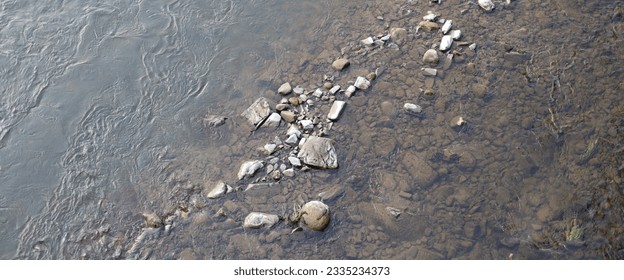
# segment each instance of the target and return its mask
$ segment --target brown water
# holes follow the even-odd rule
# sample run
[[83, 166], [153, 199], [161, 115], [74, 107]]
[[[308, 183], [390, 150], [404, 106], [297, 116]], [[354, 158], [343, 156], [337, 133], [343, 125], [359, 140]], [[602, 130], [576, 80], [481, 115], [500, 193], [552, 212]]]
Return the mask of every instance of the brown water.
[[[49, 9], [3, 4], [3, 14], [16, 14], [1, 34], [24, 38], [2, 46], [4, 65], [2, 79], [10, 85], [3, 98], [0, 202], [3, 258], [50, 259], [467, 259], [620, 259], [624, 257], [622, 188], [624, 119], [622, 72], [623, 2], [607, 1], [499, 1], [495, 10], [487, 14], [473, 2], [448, 0], [439, 5], [424, 1], [378, 1], [288, 1], [185, 3], [139, 2], [122, 9], [113, 5], [49, 2]], [[277, 185], [232, 193], [210, 201], [204, 196], [219, 179], [241, 188], [266, 174], [262, 169], [254, 178], [238, 181], [235, 174], [243, 160], [267, 158], [258, 148], [278, 137], [284, 138], [286, 127], [249, 132], [251, 127], [238, 115], [260, 96], [279, 102], [276, 90], [284, 81], [312, 90], [323, 85], [323, 75], [335, 76], [334, 84], [344, 86], [378, 68], [380, 73], [368, 90], [357, 92], [354, 97], [336, 96], [348, 103], [345, 111], [326, 136], [334, 140], [340, 167], [335, 170], [297, 170], [294, 178], [283, 177]], [[251, 210], [287, 216], [295, 204], [318, 198], [318, 192], [339, 188], [339, 195], [327, 201], [333, 218], [325, 232], [296, 231], [285, 221], [270, 229], [244, 229], [241, 222]], [[474, 51], [455, 42], [453, 62], [434, 79], [422, 76], [422, 54], [441, 39], [441, 33], [415, 29], [428, 10], [453, 21], [453, 26], [462, 30], [462, 41], [478, 45]], [[367, 50], [359, 40], [388, 32], [395, 27], [406, 28], [408, 37], [392, 41], [399, 46]], [[201, 119], [206, 113], [229, 116], [225, 125], [215, 128], [202, 126]], [[156, 213], [172, 227], [146, 228], [142, 213]], [[339, 73], [329, 66], [338, 57], [347, 57], [352, 65]], [[423, 106], [423, 114], [416, 116], [401, 111], [405, 101]], [[66, 43], [55, 53], [51, 24], [64, 28], [57, 40]], [[328, 112], [331, 102], [317, 102], [311, 109], [321, 116]], [[461, 115], [468, 123], [458, 128], [451, 127], [451, 119]], [[393, 206], [403, 213], [396, 219], [385, 209]], [[34, 93], [22, 101], [16, 90]], [[62, 17], [88, 11], [76, 20]], [[38, 39], [38, 31], [51, 33]]]

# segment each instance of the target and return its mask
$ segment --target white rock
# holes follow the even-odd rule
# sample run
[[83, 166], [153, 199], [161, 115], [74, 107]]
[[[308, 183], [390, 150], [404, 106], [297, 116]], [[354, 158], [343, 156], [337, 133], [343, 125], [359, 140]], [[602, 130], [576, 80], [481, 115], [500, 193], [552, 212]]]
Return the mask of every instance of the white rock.
[[208, 198], [213, 199], [217, 198], [222, 196], [228, 192], [228, 186], [223, 181], [219, 181], [217, 184], [207, 195]]
[[290, 145], [294, 145], [293, 146], [298, 144], [299, 139], [297, 135], [295, 134], [290, 134], [288, 138], [284, 142]]
[[473, 43], [469, 45], [469, 49], [474, 51], [475, 50], [477, 46], [476, 43]]
[[409, 113], [413, 113], [417, 114], [422, 112], [422, 107], [418, 105], [410, 103], [405, 103], [403, 107], [405, 111]]
[[299, 137], [301, 136], [301, 132], [295, 125], [291, 125], [287, 131], [286, 135], [291, 135], [295, 134], [298, 138]]
[[454, 127], [458, 127], [463, 125], [467, 122], [460, 116], [455, 116], [451, 121], [451, 126]]
[[288, 82], [283, 84], [278, 88], [278, 93], [284, 95], [285, 95], [289, 94], [292, 90], [292, 88], [291, 86]]
[[291, 164], [292, 165], [296, 167], [300, 167], [301, 166], [301, 162], [297, 157], [291, 156], [287, 158], [289, 159], [288, 160]]
[[272, 143], [264, 145], [264, 149], [268, 152], [269, 155], [273, 153], [276, 149], [277, 145]]
[[461, 31], [462, 30], [452, 30], [450, 33], [451, 36], [453, 40], [458, 40], [460, 39], [462, 34]]
[[318, 88], [311, 94], [316, 97], [321, 97], [323, 95], [323, 91], [319, 88]]
[[276, 215], [257, 212], [252, 212], [246, 216], [243, 226], [246, 228], [260, 228], [265, 227], [269, 228], [279, 222], [279, 217]]
[[365, 90], [366, 89], [370, 86], [370, 80], [369, 82], [366, 78], [359, 76], [358, 76], [354, 84], [355, 87], [359, 89]]
[[341, 101], [337, 100], [333, 102], [333, 103], [329, 113], [328, 114], [328, 119], [332, 120], [333, 121], [337, 120], [342, 112], [346, 103], [345, 101]]
[[437, 69], [431, 68], [422, 68], [423, 72], [425, 76], [436, 76], [437, 74]]
[[361, 40], [361, 44], [362, 43], [367, 46], [369, 46], [373, 45], [374, 41], [372, 37], [368, 37], [368, 38]]
[[288, 168], [290, 169], [284, 169], [282, 172], [283, 175], [287, 177], [294, 177], [295, 173], [294, 174], [294, 169], [292, 168]]
[[332, 87], [329, 91], [330, 94], [335, 94], [339, 91], [341, 87], [338, 85], [336, 85]]
[[439, 57], [437, 51], [434, 49], [428, 49], [423, 56], [423, 62], [425, 63], [434, 64], [434, 65], [438, 63], [439, 61]]
[[345, 94], [347, 97], [351, 97], [356, 90], [356, 87], [352, 85], [351, 85], [346, 89]]
[[451, 30], [452, 26], [452, 20], [447, 20], [444, 24], [441, 30], [442, 30], [443, 34], [446, 34]]
[[478, 5], [486, 11], [490, 11], [494, 9], [495, 7], [494, 2], [493, 4], [492, 0], [478, 0]]
[[302, 224], [309, 228], [313, 230], [320, 231], [324, 230], [330, 222], [330, 211], [328, 206], [322, 202], [317, 200], [306, 203], [301, 209], [301, 220]]
[[446, 51], [450, 49], [453, 41], [452, 37], [449, 35], [444, 35], [442, 38], [439, 49], [442, 51]]
[[282, 120], [280, 114], [276, 113], [272, 113], [267, 119], [263, 125], [265, 127], [278, 127], [280, 124]]
[[242, 164], [237, 175], [239, 180], [241, 180], [247, 176], [253, 176], [253, 175], [256, 171], [264, 166], [263, 162], [259, 160], [249, 160], [251, 161], [247, 161]]
[[434, 14], [430, 11], [428, 11], [428, 14], [423, 17], [423, 20], [427, 21], [431, 21], [432, 22], [436, 20], [438, 16]]
[[302, 120], [299, 122], [300, 124], [304, 130], [312, 130], [314, 127], [314, 125], [312, 121], [310, 120]]
[[332, 139], [321, 137], [311, 136], [310, 135], [302, 146], [297, 156], [302, 159], [305, 164], [321, 168], [329, 168], [333, 169], [338, 168], [337, 156], [334, 148]]
[[386, 207], [386, 209], [390, 215], [391, 215], [396, 218], [397, 218], [401, 215], [401, 211], [399, 209], [392, 207]]
[[271, 112], [270, 105], [267, 99], [263, 97], [260, 97], [247, 109], [241, 114], [244, 117], [254, 126], [266, 118]]
[[294, 93], [299, 95], [304, 93], [304, 89], [299, 86], [296, 86], [293, 90]]

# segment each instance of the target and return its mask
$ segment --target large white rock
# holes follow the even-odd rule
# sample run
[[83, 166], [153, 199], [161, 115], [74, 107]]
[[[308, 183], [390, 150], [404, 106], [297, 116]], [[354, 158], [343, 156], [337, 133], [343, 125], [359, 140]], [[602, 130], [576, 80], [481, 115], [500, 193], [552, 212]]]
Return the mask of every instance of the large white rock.
[[323, 137], [309, 136], [305, 142], [302, 146], [297, 156], [306, 164], [312, 166], [321, 168], [332, 169], [338, 168], [337, 156], [335, 150], [333, 146], [333, 140]]
[[446, 34], [451, 30], [452, 26], [452, 22], [454, 21], [450, 20], [449, 20], [445, 21], [445, 22], [442, 28], [442, 30], [443, 34]]
[[220, 197], [227, 193], [228, 189], [228, 185], [223, 182], [224, 181], [219, 181], [217, 184], [207, 195], [208, 198], [213, 199]]
[[354, 84], [355, 87], [359, 89], [365, 90], [366, 89], [370, 86], [370, 80], [369, 82], [366, 78], [359, 76], [358, 76]]
[[494, 2], [493, 4], [492, 0], [478, 0], [478, 5], [486, 11], [490, 11], [494, 9], [495, 7]]
[[253, 125], [255, 126], [267, 117], [271, 112], [269, 101], [265, 97], [260, 97], [247, 109], [241, 114], [244, 117]]
[[253, 175], [256, 171], [264, 166], [263, 162], [259, 160], [251, 160], [245, 162], [241, 165], [237, 175], [239, 180], [241, 180], [247, 176], [253, 176]]
[[439, 48], [442, 51], [446, 51], [450, 49], [452, 44], [453, 40], [451, 35], [444, 35], [441, 40], [441, 42]]
[[320, 231], [324, 230], [330, 222], [330, 211], [328, 206], [322, 202], [317, 200], [306, 203], [301, 209], [301, 220], [302, 224], [309, 228], [313, 230]]
[[346, 103], [345, 101], [341, 101], [337, 100], [333, 102], [333, 103], [329, 113], [328, 114], [328, 119], [329, 119], [333, 121], [338, 119], [343, 110]]
[[279, 222], [279, 217], [276, 215], [257, 212], [252, 212], [247, 215], [244, 221], [243, 226], [246, 228], [260, 228], [265, 227], [269, 228]]

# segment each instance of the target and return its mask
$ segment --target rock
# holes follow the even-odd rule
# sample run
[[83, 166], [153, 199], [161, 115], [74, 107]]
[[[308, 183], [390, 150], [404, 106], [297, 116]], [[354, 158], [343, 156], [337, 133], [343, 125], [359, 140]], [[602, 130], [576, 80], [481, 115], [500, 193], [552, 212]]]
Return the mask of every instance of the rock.
[[213, 199], [220, 197], [224, 195], [228, 192], [228, 185], [223, 182], [224, 181], [219, 181], [215, 187], [206, 195], [208, 198]]
[[345, 190], [345, 188], [339, 185], [336, 185], [329, 189], [318, 194], [318, 197], [323, 201], [330, 201], [339, 197], [344, 194]]
[[286, 95], [290, 93], [291, 93], [292, 89], [291, 85], [288, 82], [283, 84], [278, 88], [278, 93], [282, 95]]
[[355, 87], [359, 89], [365, 90], [366, 89], [370, 86], [370, 80], [369, 82], [366, 78], [359, 76], [358, 76], [354, 84]]
[[266, 152], [270, 155], [276, 150], [277, 146], [276, 144], [271, 143], [269, 144], [264, 145], [264, 147], [263, 147]]
[[423, 56], [423, 62], [435, 65], [438, 64], [439, 60], [439, 57], [437, 51], [433, 49], [428, 49]]
[[247, 109], [240, 115], [245, 117], [251, 124], [255, 126], [263, 120], [270, 115], [271, 111], [269, 102], [265, 97], [260, 97]]
[[413, 193], [418, 190], [414, 188], [423, 187], [427, 187], [434, 182], [438, 175], [436, 171], [432, 168], [422, 156], [412, 153], [406, 153], [403, 157], [402, 162], [405, 168], [410, 174], [412, 178], [410, 186], [412, 189], [403, 190]]
[[448, 20], [446, 22], [445, 20], [444, 26], [443, 24], [441, 31], [442, 29], [443, 34], [446, 34], [451, 30], [452, 26], [452, 20]]
[[288, 102], [293, 105], [296, 106], [302, 103], [301, 99], [298, 97], [292, 97], [288, 99]]
[[332, 139], [321, 137], [311, 136], [310, 135], [302, 146], [297, 156], [302, 159], [305, 164], [321, 168], [328, 168], [333, 169], [338, 168], [337, 156], [334, 148]]
[[274, 170], [271, 174], [272, 179], [275, 179], [273, 180], [277, 181], [281, 179], [281, 174], [279, 170]]
[[301, 132], [295, 125], [291, 125], [287, 131], [286, 135], [296, 135], [296, 137], [300, 137], [302, 133]]
[[265, 227], [269, 228], [279, 222], [279, 217], [276, 215], [257, 212], [252, 212], [247, 215], [244, 221], [243, 226], [246, 228], [260, 228]]
[[407, 38], [407, 30], [403, 28], [392, 28], [390, 31], [390, 37], [397, 42], [401, 43], [402, 42]]
[[290, 109], [291, 106], [288, 104], [280, 103], [275, 106], [276, 111], [280, 112], [286, 110]]
[[296, 121], [296, 117], [295, 113], [291, 111], [285, 110], [286, 111], [281, 111], [280, 114], [281, 118], [285, 119], [283, 120], [289, 123], [292, 123]]
[[383, 101], [380, 105], [382, 114], [385, 116], [392, 117], [396, 116], [396, 109], [393, 103], [389, 101]]
[[473, 51], [475, 50], [477, 46], [476, 43], [473, 43], [469, 45], [469, 49]]
[[438, 24], [434, 22], [428, 21], [421, 21], [418, 25], [418, 27], [424, 29], [428, 31], [432, 31], [436, 30], [440, 28]]
[[202, 122], [204, 126], [208, 126], [215, 127], [220, 126], [224, 124], [227, 117], [220, 116], [216, 115], [207, 115], [202, 118]]
[[328, 114], [327, 118], [333, 121], [337, 120], [342, 112], [346, 103], [345, 101], [341, 101], [337, 100], [333, 102], [333, 103], [329, 113]]
[[304, 89], [299, 86], [296, 86], [293, 90], [294, 93], [300, 95], [304, 93]]
[[364, 38], [366, 39], [361, 40], [361, 44], [362, 43], [367, 46], [372, 46], [374, 43], [374, 41], [372, 37], [367, 37], [369, 38]]
[[247, 161], [242, 164], [237, 175], [239, 180], [241, 180], [247, 176], [253, 176], [253, 175], [256, 171], [264, 166], [263, 162], [259, 160], [249, 160], [251, 161]]
[[464, 119], [460, 116], [455, 116], [451, 121], [451, 127], [459, 127], [465, 124], [466, 123]]
[[442, 51], [446, 51], [450, 49], [453, 41], [452, 37], [450, 35], [446, 35], [442, 37], [441, 42], [439, 48]]
[[288, 160], [291, 164], [292, 165], [296, 167], [300, 167], [301, 165], [301, 160], [300, 162], [299, 158], [293, 156], [289, 156], [291, 157], [288, 157]]
[[286, 169], [282, 171], [283, 175], [287, 177], [294, 177], [295, 173], [294, 175], [294, 169], [292, 168], [288, 168], [290, 169]]
[[341, 87], [338, 85], [336, 85], [332, 87], [329, 91], [330, 94], [334, 95], [339, 91]]
[[403, 107], [404, 109], [407, 113], [418, 114], [422, 112], [422, 107], [418, 105], [410, 103], [405, 103]]
[[437, 69], [431, 68], [422, 68], [423, 74], [426, 76], [436, 76], [437, 74]]
[[279, 113], [272, 113], [267, 119], [263, 125], [265, 127], [278, 127], [280, 124], [282, 119]]
[[450, 34], [452, 39], [454, 40], [458, 40], [460, 39], [462, 34], [461, 31], [462, 30], [452, 30]]
[[495, 7], [494, 2], [493, 4], [492, 0], [478, 0], [478, 3], [480, 7], [484, 9], [484, 10], [489, 12], [490, 11], [494, 9]]
[[370, 81], [375, 80], [377, 76], [378, 75], [374, 72], [372, 72], [366, 75], [366, 79], [368, 79]]
[[436, 15], [430, 11], [428, 11], [427, 16], [426, 14], [423, 18], [423, 20], [430, 22], [434, 22], [437, 19], [438, 15]]
[[356, 87], [352, 85], [350, 86], [349, 86], [345, 92], [345, 94], [347, 97], [351, 97], [356, 90]]
[[391, 214], [394, 218], [398, 218], [400, 216], [401, 212], [399, 209], [391, 207], [386, 207], [386, 209], [390, 215]]
[[157, 228], [163, 225], [162, 219], [157, 215], [154, 213], [144, 213], [142, 214], [145, 220], [147, 228], [148, 227], [153, 228]]
[[339, 71], [340, 71], [349, 66], [350, 64], [349, 60], [348, 60], [344, 58], [342, 58], [335, 60], [331, 65], [334, 70]]
[[299, 122], [303, 129], [309, 131], [314, 129], [314, 125], [312, 121], [310, 120], [302, 120]]
[[285, 140], [285, 144], [286, 143], [290, 145], [296, 146], [298, 144], [299, 140], [298, 136], [294, 134], [292, 134]]
[[324, 83], [323, 86], [324, 88], [328, 90], [332, 88], [333, 87], [333, 83], [328, 81]]
[[310, 201], [304, 205], [301, 209], [301, 221], [303, 225], [313, 230], [317, 231], [321, 231], [325, 229], [329, 223], [330, 219], [330, 211], [328, 206], [322, 202], [318, 201]]

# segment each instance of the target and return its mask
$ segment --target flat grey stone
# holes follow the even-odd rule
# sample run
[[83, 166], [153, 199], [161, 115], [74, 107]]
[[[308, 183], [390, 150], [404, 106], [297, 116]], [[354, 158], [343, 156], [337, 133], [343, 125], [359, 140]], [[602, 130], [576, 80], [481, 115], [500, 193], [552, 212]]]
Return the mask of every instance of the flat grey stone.
[[226, 194], [228, 190], [228, 186], [223, 181], [219, 181], [217, 184], [207, 195], [208, 198], [213, 199], [220, 197]]
[[346, 103], [345, 101], [341, 101], [337, 100], [333, 102], [333, 103], [329, 113], [328, 114], [328, 119], [332, 120], [333, 121], [337, 120], [342, 112]]
[[312, 166], [321, 168], [332, 169], [338, 168], [337, 156], [335, 150], [333, 146], [333, 140], [323, 137], [309, 136], [305, 142], [302, 146], [297, 156], [299, 158], [306, 164]]
[[355, 87], [359, 89], [365, 90], [366, 89], [370, 86], [370, 80], [369, 82], [366, 78], [359, 76], [358, 76], [354, 84]]
[[442, 51], [446, 51], [450, 49], [453, 41], [451, 35], [444, 35], [441, 40], [441, 42], [439, 48]]
[[256, 171], [264, 166], [263, 162], [259, 160], [251, 160], [243, 163], [240, 167], [239, 171], [237, 175], [239, 180], [241, 180], [246, 177], [249, 176], [253, 176], [253, 175]]
[[291, 86], [288, 82], [283, 84], [278, 88], [278, 93], [284, 95], [285, 95], [289, 94], [292, 90], [292, 88]]
[[247, 215], [244, 221], [243, 226], [246, 228], [261, 228], [265, 227], [269, 228], [279, 222], [279, 217], [276, 215], [257, 212], [252, 212]]
[[287, 158], [289, 159], [288, 160], [291, 164], [292, 165], [296, 167], [300, 167], [301, 166], [301, 162], [297, 157], [291, 156]]
[[341, 59], [338, 59], [332, 63], [332, 68], [335, 70], [340, 71], [349, 66], [350, 64], [350, 63], [347, 59], [343, 58], [339, 58]]
[[259, 123], [272, 113], [271, 112], [269, 101], [265, 97], [260, 97], [247, 109], [240, 115], [244, 117], [254, 126]]

